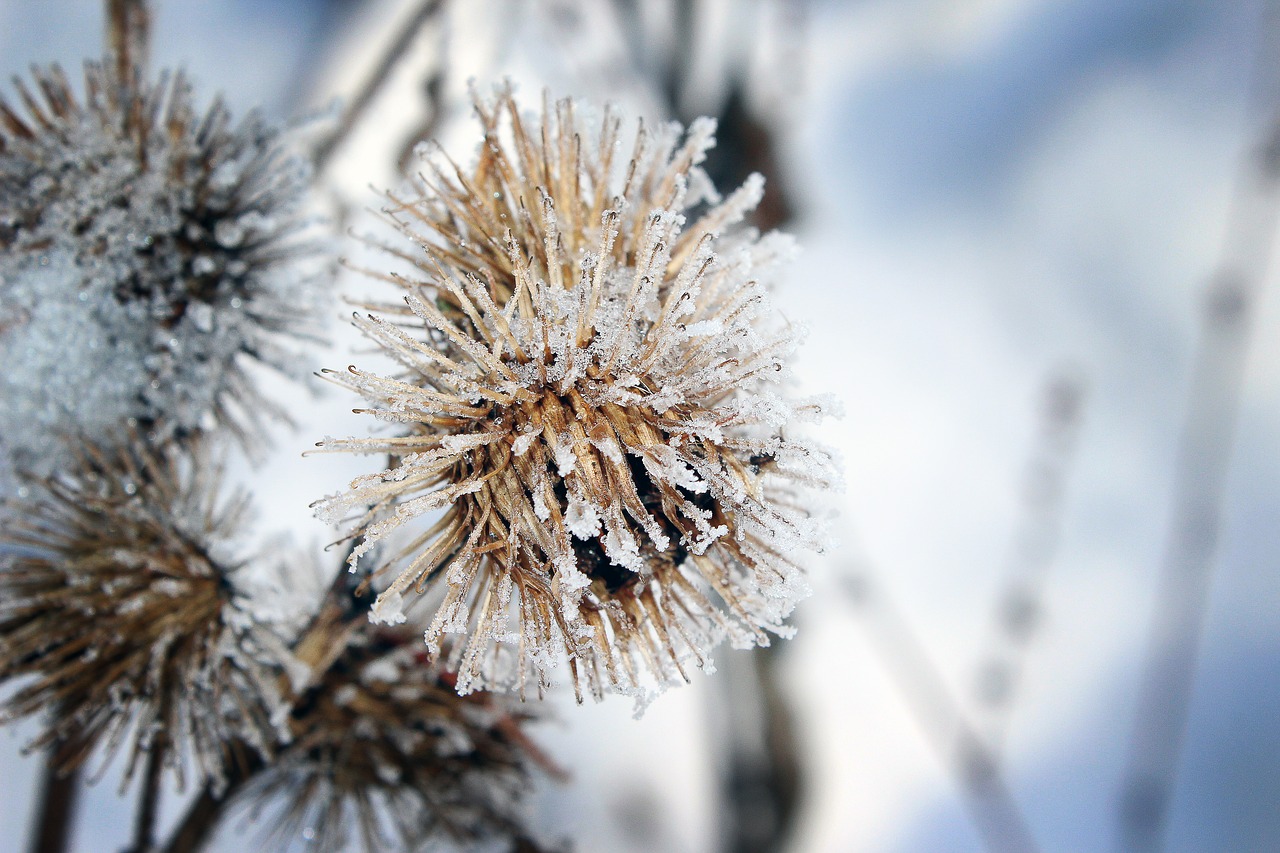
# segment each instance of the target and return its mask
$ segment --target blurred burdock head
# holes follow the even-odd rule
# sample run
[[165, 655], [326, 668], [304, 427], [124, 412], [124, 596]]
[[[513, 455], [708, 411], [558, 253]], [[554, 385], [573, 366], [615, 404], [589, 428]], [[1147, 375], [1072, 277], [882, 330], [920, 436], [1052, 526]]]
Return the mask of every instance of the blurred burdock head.
[[245, 802], [277, 814], [271, 830], [282, 845], [302, 837], [322, 850], [346, 849], [352, 841], [365, 851], [417, 851], [447, 841], [464, 844], [521, 837], [522, 794], [528, 786], [531, 764], [545, 761], [520, 730], [528, 717], [514, 714], [497, 697], [483, 693], [459, 698], [447, 676], [427, 664], [414, 632], [379, 630], [360, 634], [320, 681], [297, 701], [291, 720], [292, 739], [256, 782], [244, 790]]
[[279, 694], [282, 644], [247, 610], [234, 585], [235, 564], [222, 553], [241, 526], [245, 500], [216, 504], [217, 469], [196, 445], [194, 459], [184, 461], [173, 453], [157, 457], [136, 440], [120, 451], [85, 450], [74, 475], [64, 474], [42, 481], [25, 500], [5, 502], [0, 530], [0, 681], [14, 681], [16, 689], [0, 709], [0, 721], [41, 714], [49, 722], [32, 747], [55, 746], [54, 760], [63, 768], [76, 767], [98, 748], [104, 763], [121, 748], [128, 754], [128, 776], [148, 750], [162, 749], [180, 784], [192, 766], [199, 781], [221, 782], [228, 762], [245, 760], [245, 748], [265, 754], [279, 738], [283, 705]]
[[680, 126], [640, 127], [629, 153], [620, 142], [621, 120], [611, 109], [590, 129], [570, 100], [544, 104], [542, 119], [521, 115], [509, 90], [475, 102], [485, 138], [471, 171], [429, 160], [412, 198], [388, 193], [387, 219], [417, 248], [391, 251], [415, 270], [407, 277], [374, 273], [406, 289], [403, 304], [356, 317], [355, 324], [401, 366], [393, 377], [356, 369], [329, 375], [375, 404], [372, 414], [404, 426], [397, 437], [325, 440], [326, 450], [390, 454], [393, 464], [317, 504], [323, 518], [352, 518], [359, 543], [350, 565], [414, 519], [440, 516], [388, 549], [380, 566], [400, 572], [372, 607], [375, 620], [399, 622], [407, 591], [433, 591], [438, 606], [425, 638], [435, 656], [446, 634], [464, 635], [448, 656], [460, 690], [548, 687], [552, 669], [567, 659], [577, 694], [617, 691], [641, 695], [682, 678], [727, 634], [736, 646], [766, 645], [807, 587], [796, 560], [822, 540], [797, 486], [826, 485], [834, 474], [827, 454], [797, 442], [789, 432], [797, 420], [822, 413], [818, 401], [788, 402], [776, 389], [796, 338], [770, 306], [761, 280], [791, 249], [790, 240], [739, 226], [763, 193], [758, 175], [722, 201], [698, 165], [713, 142], [714, 122], [697, 120], [682, 140]]
[[27, 469], [46, 471], [53, 434], [119, 430], [129, 417], [150, 425], [163, 437], [222, 424], [243, 430], [271, 409], [244, 370], [250, 360], [294, 373], [297, 362], [281, 349], [281, 337], [309, 337], [321, 264], [300, 208], [309, 184], [308, 164], [287, 149], [279, 134], [254, 113], [235, 126], [220, 101], [200, 113], [184, 75], [162, 75], [158, 80], [122, 79], [115, 63], [85, 65], [84, 93], [78, 96], [59, 67], [32, 70], [33, 88], [15, 79], [20, 109], [0, 99], [0, 363], [0, 392], [7, 403], [0, 415], [0, 439]]

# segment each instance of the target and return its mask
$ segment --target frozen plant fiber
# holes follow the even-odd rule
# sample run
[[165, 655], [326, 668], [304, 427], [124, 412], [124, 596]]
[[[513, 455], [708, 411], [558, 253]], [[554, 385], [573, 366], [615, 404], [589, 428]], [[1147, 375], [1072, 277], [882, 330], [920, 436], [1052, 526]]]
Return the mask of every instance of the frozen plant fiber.
[[298, 838], [319, 850], [353, 849], [405, 853], [454, 845], [469, 850], [482, 842], [510, 841], [523, 835], [523, 794], [530, 785], [529, 770], [540, 755], [520, 730], [526, 716], [514, 714], [506, 697], [481, 693], [457, 697], [445, 673], [423, 663], [425, 654], [413, 633], [402, 629], [374, 628], [352, 642], [316, 685], [299, 698], [289, 721], [291, 739], [243, 795], [243, 801], [274, 816], [268, 827], [276, 842], [269, 849], [285, 849]]
[[218, 502], [216, 470], [198, 444], [191, 446], [192, 460], [152, 452], [135, 438], [114, 451], [86, 448], [74, 467], [78, 474], [60, 474], [27, 489], [33, 496], [0, 505], [0, 682], [23, 679], [0, 708], [0, 722], [43, 714], [48, 725], [31, 747], [53, 746], [58, 767], [70, 770], [98, 750], [104, 763], [120, 749], [128, 753], [127, 778], [148, 753], [159, 750], [180, 782], [193, 773], [199, 782], [222, 783], [229, 762], [240, 762], [246, 754], [267, 754], [285, 732], [280, 691], [282, 640], [248, 609], [235, 584], [236, 564], [225, 552], [247, 508], [243, 499]]
[[807, 588], [798, 556], [821, 546], [823, 533], [807, 508], [805, 490], [834, 479], [830, 456], [793, 438], [796, 421], [822, 414], [820, 401], [788, 401], [779, 388], [796, 337], [770, 305], [764, 282], [792, 245], [780, 234], [761, 236], [741, 223], [762, 197], [759, 175], [722, 200], [699, 166], [713, 143], [714, 121], [639, 128], [629, 152], [621, 145], [622, 119], [610, 108], [590, 128], [572, 101], [544, 102], [541, 117], [521, 114], [509, 89], [475, 105], [485, 135], [473, 169], [465, 172], [442, 154], [428, 158], [411, 194], [387, 193], [386, 218], [413, 246], [389, 248], [412, 272], [379, 276], [405, 289], [401, 305], [374, 306], [354, 323], [400, 365], [395, 376], [352, 368], [329, 376], [369, 399], [376, 415], [402, 427], [396, 436], [323, 441], [325, 450], [389, 454], [394, 463], [317, 504], [323, 518], [354, 519], [352, 567], [379, 545], [379, 567], [397, 572], [372, 607], [372, 619], [393, 623], [406, 619], [407, 596], [425, 591], [436, 606], [425, 633], [428, 650], [456, 671], [460, 693], [483, 688], [545, 691], [556, 667], [566, 663], [578, 697], [621, 691], [642, 699], [710, 664], [709, 651], [727, 636], [735, 646], [767, 645]]
[[163, 75], [155, 82], [121, 79], [115, 62], [86, 63], [83, 96], [77, 97], [60, 68], [33, 69], [34, 90], [16, 78], [21, 110], [0, 99], [0, 394], [0, 444], [22, 469], [51, 472], [59, 436], [117, 431], [132, 418], [162, 439], [222, 424], [243, 429], [267, 407], [244, 371], [249, 360], [296, 372], [297, 360], [281, 350], [280, 339], [309, 335], [311, 306], [316, 303], [313, 262], [302, 257], [314, 249], [298, 210], [310, 179], [306, 163], [286, 150], [279, 133], [254, 114], [235, 126], [220, 101], [199, 114], [184, 75]]

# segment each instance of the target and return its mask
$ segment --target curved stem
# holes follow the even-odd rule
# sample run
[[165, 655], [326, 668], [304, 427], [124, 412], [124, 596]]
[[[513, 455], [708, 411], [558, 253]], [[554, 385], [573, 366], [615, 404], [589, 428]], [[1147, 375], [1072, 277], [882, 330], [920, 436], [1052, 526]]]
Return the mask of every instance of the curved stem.
[[314, 166], [317, 174], [324, 171], [333, 155], [354, 129], [361, 117], [382, 88], [396, 66], [412, 47], [419, 33], [442, 9], [445, 0], [424, 0], [409, 17], [369, 78], [352, 100], [350, 106], [343, 114], [334, 130], [317, 144], [314, 155]]

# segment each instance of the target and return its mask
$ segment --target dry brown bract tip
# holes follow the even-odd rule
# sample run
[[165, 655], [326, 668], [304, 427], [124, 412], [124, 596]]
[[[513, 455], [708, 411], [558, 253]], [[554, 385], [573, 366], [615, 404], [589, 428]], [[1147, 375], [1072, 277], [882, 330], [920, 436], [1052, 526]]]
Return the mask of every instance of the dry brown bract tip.
[[522, 837], [522, 796], [529, 783], [529, 772], [542, 756], [523, 734], [524, 717], [504, 708], [501, 698], [486, 694], [458, 697], [447, 677], [421, 660], [425, 655], [412, 632], [382, 629], [351, 644], [320, 682], [299, 699], [290, 720], [291, 740], [255, 783], [243, 790], [243, 801], [276, 814], [270, 834], [283, 845], [300, 837], [322, 850], [346, 849], [354, 841], [362, 851], [417, 851], [447, 842], [460, 845]]
[[[353, 532], [363, 538], [350, 563], [387, 541], [385, 567], [399, 571], [372, 608], [375, 620], [398, 622], [410, 590], [433, 593], [436, 608], [425, 637], [431, 653], [440, 653], [445, 635], [462, 635], [447, 658], [462, 692], [482, 688], [544, 691], [556, 666], [566, 660], [578, 696], [615, 691], [644, 697], [709, 662], [708, 653], [726, 634], [736, 646], [764, 645], [789, 630], [783, 621], [807, 588], [797, 557], [820, 546], [823, 535], [807, 509], [806, 487], [827, 485], [834, 475], [828, 454], [794, 439], [795, 422], [822, 414], [820, 401], [788, 401], [778, 389], [797, 336], [769, 305], [764, 279], [792, 247], [780, 234], [762, 236], [740, 224], [764, 191], [758, 175], [721, 200], [699, 166], [713, 142], [714, 121], [698, 119], [684, 135], [678, 125], [640, 126], [628, 155], [621, 141], [622, 119], [611, 108], [590, 129], [571, 101], [545, 102], [540, 119], [520, 113], [509, 89], [490, 100], [475, 100], [485, 137], [475, 166], [467, 172], [441, 156], [427, 159], [412, 198], [389, 192], [386, 219], [417, 248], [392, 251], [411, 272], [378, 276], [405, 288], [403, 304], [356, 316], [356, 325], [400, 365], [395, 376], [358, 369], [328, 375], [372, 401], [375, 415], [403, 426], [397, 437], [324, 441], [326, 450], [391, 454], [393, 466], [354, 481], [348, 491], [317, 503], [322, 518], [354, 520]], [[400, 530], [422, 519], [429, 523], [402, 537]]]
[[221, 782], [228, 761], [239, 760], [228, 745], [247, 745], [265, 753], [277, 739], [280, 721], [272, 719], [280, 670], [259, 642], [261, 629], [239, 606], [229, 567], [215, 552], [239, 528], [243, 502], [215, 505], [216, 475], [204, 456], [185, 464], [173, 454], [157, 456], [134, 440], [128, 450], [85, 450], [74, 475], [64, 474], [27, 488], [35, 497], [4, 503], [0, 541], [0, 681], [27, 677], [0, 710], [0, 720], [45, 714], [50, 722], [31, 747], [56, 746], [55, 758], [64, 769], [78, 765], [98, 749], [104, 762], [120, 749], [128, 754], [127, 778], [149, 751], [160, 749], [181, 783], [184, 767], [194, 766], [199, 781]]

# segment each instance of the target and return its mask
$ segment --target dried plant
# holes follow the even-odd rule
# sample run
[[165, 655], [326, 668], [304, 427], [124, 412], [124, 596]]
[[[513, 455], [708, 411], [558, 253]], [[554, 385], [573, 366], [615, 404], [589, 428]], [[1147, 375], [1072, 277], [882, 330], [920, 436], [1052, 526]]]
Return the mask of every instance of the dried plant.
[[[523, 733], [534, 714], [491, 690], [542, 694], [565, 663], [579, 699], [619, 691], [643, 699], [684, 677], [726, 637], [738, 646], [768, 645], [806, 589], [799, 556], [824, 542], [805, 491], [834, 480], [830, 454], [796, 439], [795, 425], [823, 414], [824, 402], [787, 399], [785, 360], [799, 338], [767, 303], [768, 276], [791, 251], [789, 239], [745, 227], [764, 190], [758, 174], [723, 200], [702, 168], [716, 123], [639, 127], [629, 150], [615, 110], [588, 121], [572, 101], [546, 102], [539, 118], [521, 115], [509, 86], [475, 102], [485, 141], [470, 171], [424, 156], [427, 174], [405, 193], [388, 193], [387, 223], [408, 244], [369, 239], [410, 274], [372, 273], [403, 289], [403, 302], [367, 305], [355, 323], [400, 369], [332, 374], [399, 431], [381, 438], [325, 440], [326, 451], [388, 454], [389, 465], [318, 504], [322, 516], [351, 524], [350, 568], [367, 559], [382, 590], [367, 621], [347, 576], [336, 579], [321, 602], [265, 594], [267, 555], [242, 549], [247, 503], [221, 500], [212, 450], [226, 433], [252, 449], [273, 406], [257, 385], [255, 362], [291, 374], [303, 363], [284, 348], [313, 336], [326, 256], [300, 212], [313, 172], [256, 113], [235, 125], [220, 101], [200, 112], [185, 75], [148, 73], [150, 11], [146, 0], [107, 0], [107, 59], [86, 63], [81, 93], [56, 64], [15, 82], [19, 108], [0, 99], [0, 355], [23, 369], [0, 371], [0, 464], [24, 472], [0, 519], [0, 723], [44, 714], [45, 726], [32, 744], [50, 755], [35, 847], [65, 850], [78, 768], [123, 757], [126, 783], [141, 775], [131, 850], [200, 850], [234, 804], [272, 814], [270, 846], [404, 850], [489, 844], [533, 851], [521, 812], [534, 767], [559, 773]], [[418, 33], [445, 5], [424, 0], [352, 109], [310, 156], [322, 168]], [[166, 841], [155, 837], [167, 773], [200, 787]], [[405, 625], [413, 586], [435, 607], [417, 630]]]
[[596, 133], [588, 130], [571, 101], [544, 104], [540, 127], [521, 115], [509, 89], [474, 104], [485, 133], [478, 160], [471, 172], [430, 161], [413, 198], [389, 192], [387, 218], [417, 249], [387, 249], [414, 266], [412, 277], [381, 276], [405, 289], [404, 303], [355, 317], [359, 329], [402, 366], [395, 377], [357, 369], [327, 375], [368, 398], [379, 417], [403, 425], [402, 436], [325, 440], [326, 450], [391, 454], [396, 465], [353, 482], [349, 491], [318, 502], [320, 515], [335, 521], [352, 514], [363, 541], [352, 553], [351, 564], [408, 522], [444, 509], [444, 514], [381, 562], [399, 573], [373, 606], [374, 619], [397, 623], [409, 588], [439, 590], [441, 599], [426, 635], [429, 651], [439, 654], [446, 634], [465, 635], [448, 658], [461, 690], [546, 688], [557, 662], [567, 659], [578, 696], [614, 691], [644, 695], [686, 675], [726, 633], [737, 646], [767, 645], [806, 588], [797, 555], [821, 544], [821, 533], [794, 487], [829, 484], [830, 457], [787, 434], [797, 420], [822, 413], [820, 401], [790, 402], [774, 389], [796, 339], [770, 308], [760, 278], [791, 250], [788, 239], [736, 227], [762, 196], [759, 175], [722, 201], [698, 166], [713, 143], [714, 121], [695, 121], [681, 145], [679, 126], [640, 127], [629, 157], [620, 154], [621, 118], [608, 109]]
[[281, 848], [301, 837], [323, 850], [345, 849], [353, 840], [364, 851], [414, 851], [447, 840], [463, 844], [521, 835], [521, 795], [528, 787], [531, 762], [541, 758], [519, 732], [524, 716], [513, 716], [498, 698], [487, 693], [458, 698], [446, 674], [425, 665], [412, 631], [382, 630], [351, 644], [320, 682], [299, 699], [290, 721], [291, 740], [255, 784], [245, 790], [244, 799], [277, 815], [272, 834]]
[[165, 436], [221, 425], [242, 431], [272, 408], [245, 371], [250, 360], [295, 374], [297, 361], [281, 350], [280, 339], [311, 336], [310, 315], [322, 292], [317, 277], [326, 267], [299, 208], [310, 182], [305, 161], [289, 152], [278, 132], [253, 113], [236, 126], [220, 101], [200, 113], [184, 74], [162, 75], [155, 83], [110, 61], [85, 64], [83, 96], [78, 98], [59, 66], [32, 70], [34, 90], [18, 78], [13, 82], [26, 113], [0, 103], [0, 361], [23, 363], [23, 370], [0, 372], [0, 391], [7, 403], [0, 417], [0, 440], [24, 467], [47, 474], [56, 436], [78, 432], [95, 435], [120, 429], [132, 417]]
[[104, 762], [120, 749], [127, 753], [129, 777], [145, 754], [160, 750], [180, 781], [194, 768], [198, 781], [221, 779], [226, 763], [246, 760], [228, 749], [231, 744], [266, 753], [280, 736], [279, 660], [271, 651], [281, 645], [236, 591], [236, 563], [225, 555], [227, 541], [243, 525], [244, 498], [218, 503], [215, 467], [200, 455], [186, 462], [175, 453], [154, 454], [135, 440], [128, 449], [108, 452], [87, 448], [77, 474], [47, 478], [35, 500], [5, 502], [0, 547], [0, 680], [23, 679], [3, 708], [3, 720], [46, 714], [50, 722], [32, 746], [58, 745], [58, 766], [73, 769], [99, 748]]

